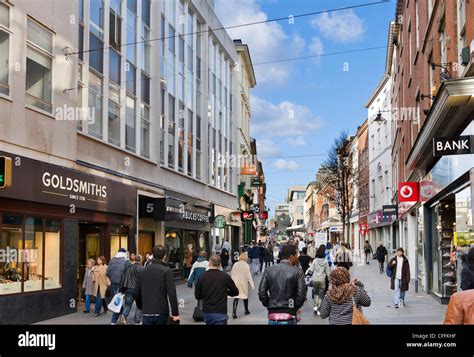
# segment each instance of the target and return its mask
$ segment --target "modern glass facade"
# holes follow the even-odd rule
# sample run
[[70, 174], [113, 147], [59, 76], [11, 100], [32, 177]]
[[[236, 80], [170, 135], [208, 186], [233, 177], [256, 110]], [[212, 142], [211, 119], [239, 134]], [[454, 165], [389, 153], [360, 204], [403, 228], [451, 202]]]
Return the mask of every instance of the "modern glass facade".
[[232, 178], [235, 170], [229, 166], [229, 156], [235, 153], [233, 113], [234, 62], [226, 50], [190, 1], [178, 1], [162, 0], [152, 4], [149, 0], [80, 0], [79, 5], [79, 104], [88, 103], [90, 108], [94, 108], [93, 121], [82, 121], [78, 126], [79, 131], [114, 146], [158, 163], [163, 167], [204, 182], [217, 188], [230, 192], [236, 192]]

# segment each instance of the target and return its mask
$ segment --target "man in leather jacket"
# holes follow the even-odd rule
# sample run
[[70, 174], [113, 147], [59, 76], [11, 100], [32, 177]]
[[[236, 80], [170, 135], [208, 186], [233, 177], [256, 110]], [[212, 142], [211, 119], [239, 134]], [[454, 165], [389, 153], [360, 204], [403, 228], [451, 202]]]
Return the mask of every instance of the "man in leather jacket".
[[[125, 324], [134, 302], [134, 294], [138, 279], [140, 273], [144, 268], [141, 263], [142, 258], [140, 255], [136, 255], [133, 264], [129, 265], [125, 272], [121, 282], [120, 291], [125, 295], [124, 300], [124, 307], [122, 312], [119, 318], [119, 324]], [[135, 312], [134, 320], [135, 324], [141, 324], [141, 310], [137, 308]]]
[[265, 270], [259, 286], [259, 298], [262, 303], [268, 310], [269, 325], [292, 325], [296, 324], [298, 311], [303, 305], [306, 299], [307, 290], [303, 271], [297, 267], [298, 263], [298, 251], [296, 245], [288, 244], [282, 247], [280, 263], [272, 266]]

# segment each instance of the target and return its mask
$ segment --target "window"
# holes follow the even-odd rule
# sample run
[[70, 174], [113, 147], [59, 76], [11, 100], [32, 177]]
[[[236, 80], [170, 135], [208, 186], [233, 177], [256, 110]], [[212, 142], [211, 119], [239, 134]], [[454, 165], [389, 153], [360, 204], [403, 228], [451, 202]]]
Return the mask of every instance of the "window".
[[419, 22], [419, 0], [415, 0], [415, 9], [416, 33], [416, 47], [418, 50], [419, 46], [419, 41], [420, 37], [419, 32], [420, 27]]
[[136, 113], [135, 105], [136, 99], [128, 95], [127, 94], [126, 103], [126, 128], [125, 132], [126, 136], [126, 149], [131, 151], [135, 151], [136, 145], [135, 127], [136, 127], [135, 123], [136, 117], [135, 119]]
[[196, 178], [200, 179], [201, 177], [201, 120], [200, 116], [197, 116], [196, 119]]
[[89, 103], [89, 108], [92, 108], [93, 112], [93, 118], [92, 123], [89, 123], [88, 129], [90, 134], [98, 138], [102, 138], [102, 108], [103, 90], [102, 79], [94, 72], [90, 70], [89, 77], [89, 93], [88, 97]]
[[142, 33], [141, 54], [141, 65], [142, 69], [148, 73], [150, 73], [150, 43], [148, 42], [150, 38], [150, 30], [146, 27], [144, 25]]
[[99, 73], [103, 73], [103, 49], [104, 45], [102, 41], [95, 35], [91, 32], [90, 35], [90, 41], [89, 48], [90, 46], [89, 57], [89, 65]]
[[102, 38], [103, 37], [104, 21], [104, 0], [90, 0], [90, 17], [91, 31], [93, 32], [98, 36]]
[[120, 62], [121, 62], [121, 58], [120, 54], [111, 48], [109, 50], [109, 79], [117, 84], [120, 84], [121, 71], [121, 67]]
[[180, 100], [179, 106], [179, 110], [178, 131], [178, 168], [180, 172], [184, 172], [184, 147], [185, 143], [184, 132], [185, 112], [184, 105]]
[[108, 142], [114, 145], [120, 146], [120, 112], [121, 108], [120, 103], [120, 88], [110, 83], [109, 88], [109, 98], [108, 121]]
[[[9, 79], [9, 46], [10, 42], [9, 35], [6, 31], [0, 30], [0, 94], [8, 95], [10, 94]], [[0, 4], [0, 26], [9, 27], [9, 7], [1, 3]]]
[[164, 165], [164, 150], [165, 128], [166, 123], [165, 112], [165, 92], [162, 88], [161, 91], [161, 101], [160, 122], [160, 163]]
[[126, 67], [126, 90], [132, 94], [136, 95], [136, 68], [129, 62], [127, 62]]
[[61, 287], [60, 261], [61, 257], [60, 244], [61, 244], [60, 233], [61, 222], [35, 217], [24, 217], [20, 215], [2, 215], [2, 228], [0, 242], [0, 249], [11, 253], [0, 261], [0, 295], [53, 289]]
[[29, 18], [28, 21], [27, 40], [28, 38], [27, 55], [26, 82], [26, 103], [48, 112], [52, 113], [52, 56], [51, 52], [53, 47], [52, 34], [47, 30]]
[[115, 4], [111, 4], [110, 14], [109, 21], [109, 40], [110, 46], [114, 48], [119, 51], [121, 51], [122, 37], [122, 33], [121, 29], [122, 25], [122, 19], [120, 15], [120, 5], [119, 2]]
[[141, 149], [141, 155], [148, 158], [150, 157], [150, 110], [149, 106], [144, 103], [141, 103]]
[[168, 166], [174, 169], [174, 159], [175, 155], [174, 151], [175, 145], [175, 99], [172, 95], [168, 95]]
[[170, 25], [169, 24], [168, 41], [168, 47], [170, 51], [174, 54], [175, 52], [175, 45], [176, 41], [175, 36], [175, 29]]
[[304, 220], [302, 219], [298, 219], [297, 221], [297, 225], [303, 225], [304, 224]]
[[136, 44], [137, 40], [136, 37], [137, 23], [137, 17], [135, 12], [128, 8], [127, 13], [127, 47], [126, 45], [127, 60], [136, 65]]
[[190, 110], [188, 110], [188, 117], [187, 138], [187, 171], [189, 176], [193, 176], [193, 135], [194, 131], [193, 124], [193, 112]]
[[143, 23], [150, 27], [151, 17], [151, 13], [150, 0], [142, 0], [142, 19]]
[[150, 104], [150, 80], [148, 76], [142, 72], [141, 75], [141, 96], [142, 100], [148, 104]]

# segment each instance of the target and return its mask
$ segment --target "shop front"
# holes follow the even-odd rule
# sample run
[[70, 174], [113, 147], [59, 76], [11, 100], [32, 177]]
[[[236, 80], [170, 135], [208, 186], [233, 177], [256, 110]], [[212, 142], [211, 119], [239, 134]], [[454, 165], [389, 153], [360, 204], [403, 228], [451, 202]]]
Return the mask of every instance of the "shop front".
[[229, 242], [231, 246], [231, 250], [230, 255], [233, 252], [238, 251], [243, 244], [241, 237], [241, 229], [242, 225], [240, 211], [233, 210], [228, 208], [217, 205], [214, 205], [214, 211], [215, 217], [213, 226], [211, 232], [211, 247], [214, 252], [217, 243], [221, 244], [225, 241]]
[[191, 255], [193, 263], [201, 251], [205, 251], [209, 256], [212, 250], [211, 241], [211, 228], [213, 223], [214, 213], [214, 206], [208, 202], [202, 201], [185, 195], [170, 191], [165, 191], [165, 198], [157, 199], [158, 215], [156, 218], [164, 223], [164, 243], [168, 251], [168, 263], [173, 272], [175, 278], [187, 278], [186, 274], [189, 272], [184, 267], [185, 256]]
[[136, 194], [133, 187], [97, 176], [7, 153], [1, 152], [0, 156], [11, 157], [14, 164], [12, 171], [12, 184], [10, 188], [0, 190], [0, 304], [10, 308], [0, 310], [0, 323], [31, 323], [75, 312], [79, 298], [79, 288], [82, 282], [85, 262], [89, 259], [104, 255], [108, 261], [120, 247], [129, 248], [134, 245], [130, 236], [133, 229], [133, 217]]
[[381, 243], [383, 243], [385, 247], [391, 247], [392, 245], [391, 226], [398, 216], [390, 214], [387, 214], [382, 210], [369, 214], [368, 218], [369, 240], [370, 244], [375, 249]]

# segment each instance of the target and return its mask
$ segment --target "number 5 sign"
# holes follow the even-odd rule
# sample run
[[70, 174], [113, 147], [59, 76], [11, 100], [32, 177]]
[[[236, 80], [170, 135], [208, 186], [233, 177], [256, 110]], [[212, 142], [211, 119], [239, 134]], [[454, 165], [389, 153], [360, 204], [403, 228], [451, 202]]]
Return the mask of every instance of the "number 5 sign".
[[419, 200], [419, 182], [401, 182], [398, 186], [398, 194], [399, 202], [418, 202]]

